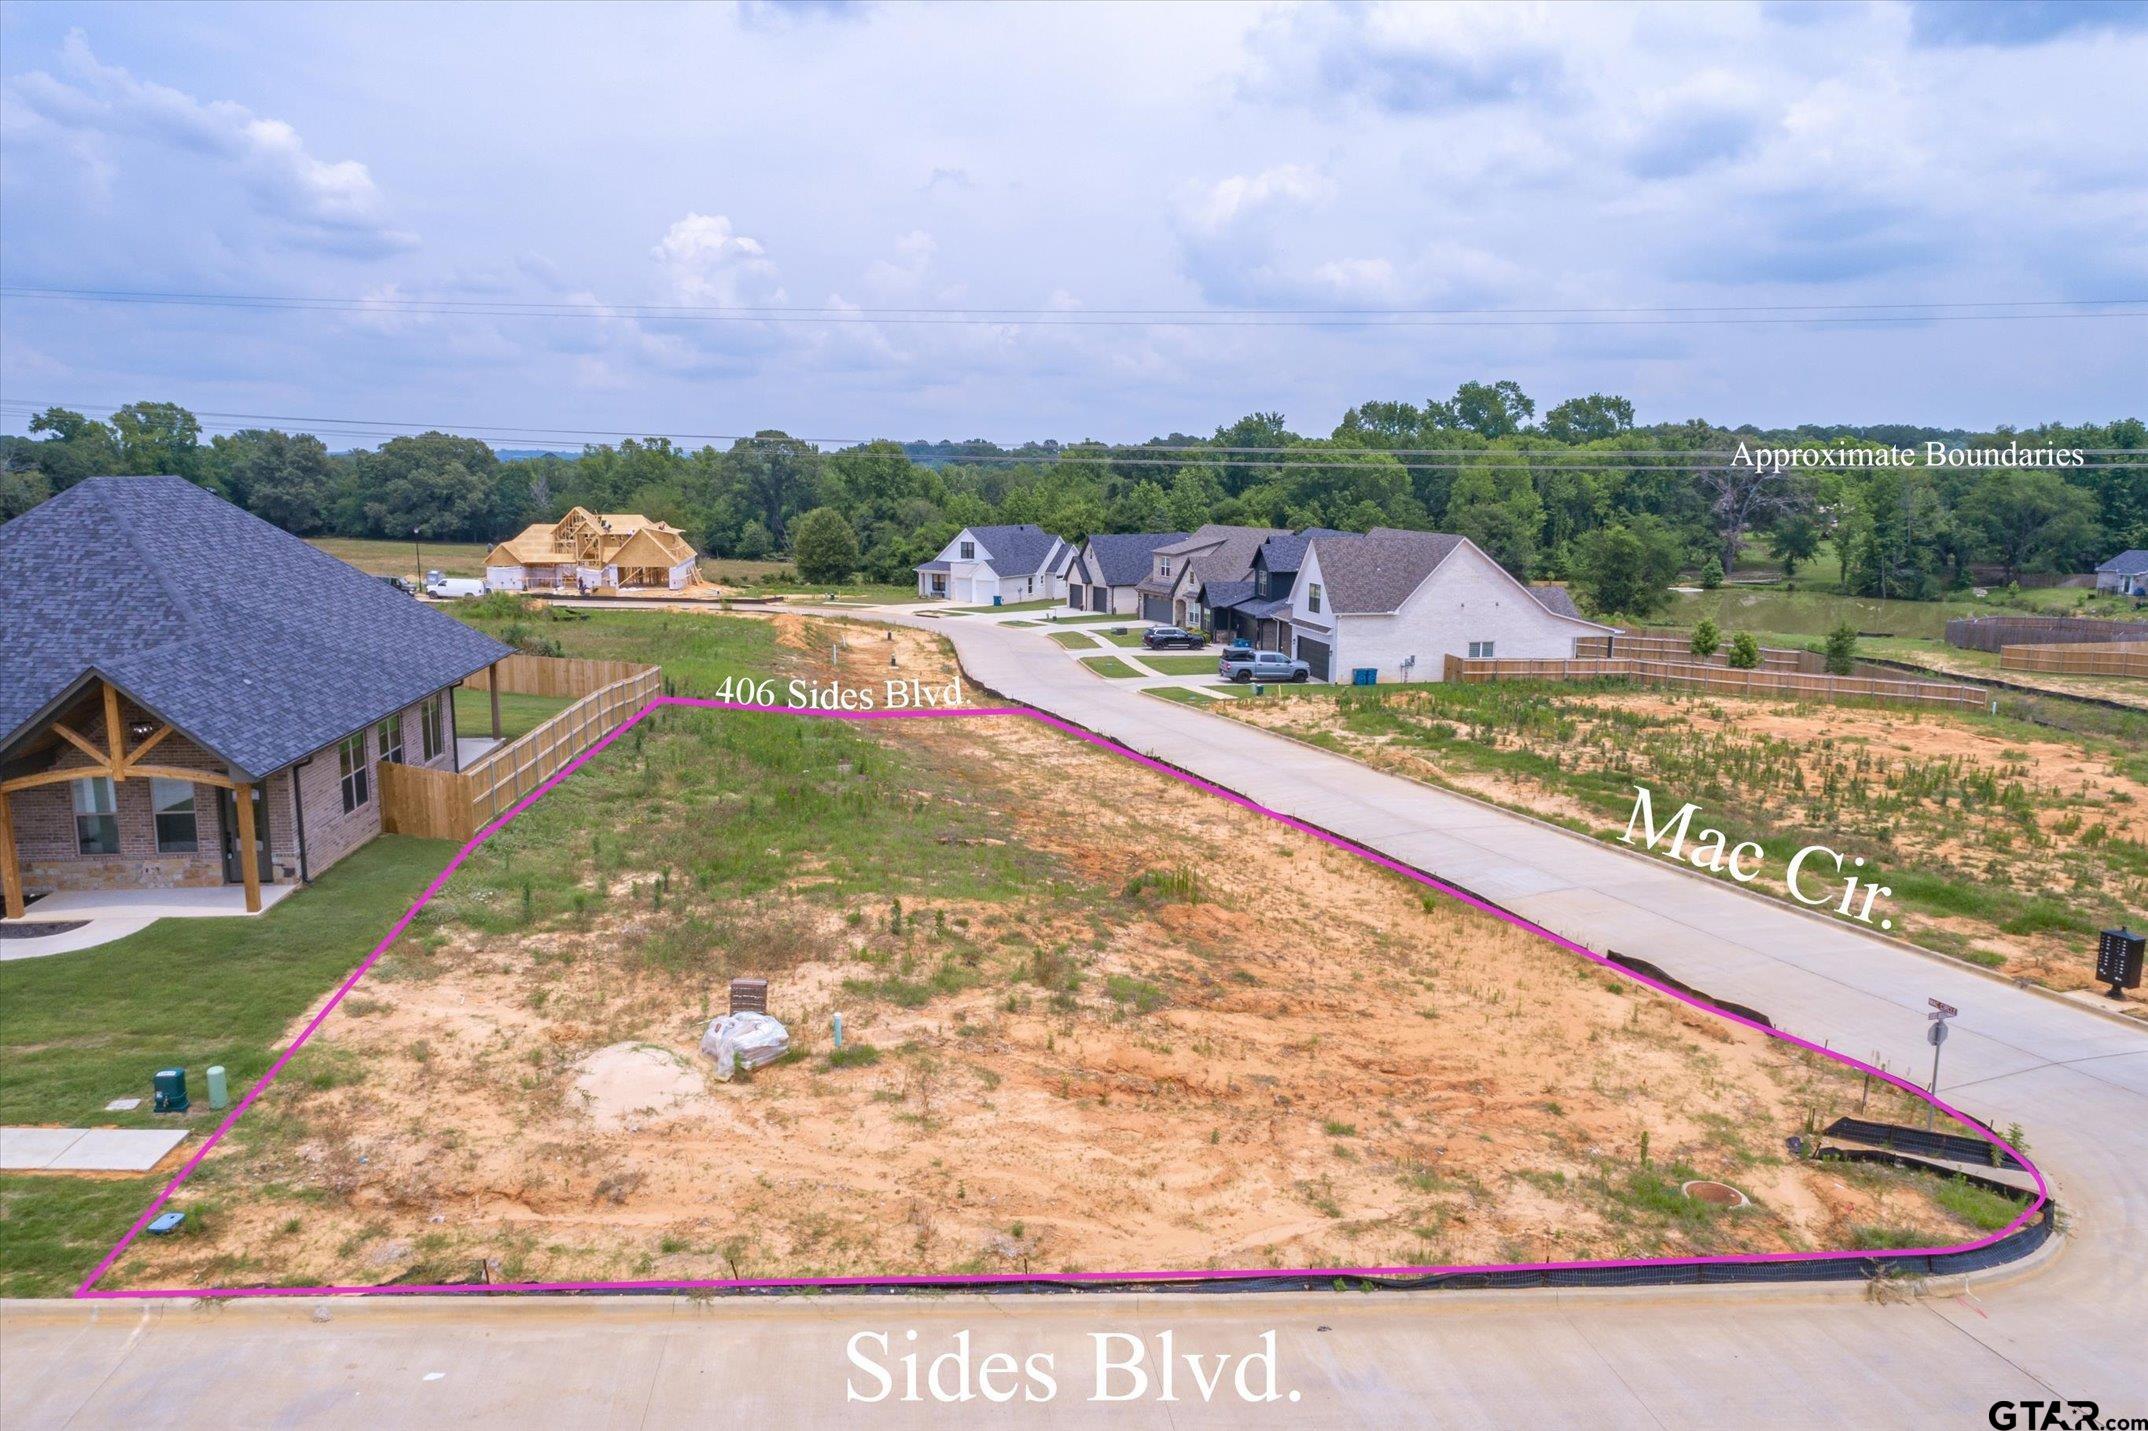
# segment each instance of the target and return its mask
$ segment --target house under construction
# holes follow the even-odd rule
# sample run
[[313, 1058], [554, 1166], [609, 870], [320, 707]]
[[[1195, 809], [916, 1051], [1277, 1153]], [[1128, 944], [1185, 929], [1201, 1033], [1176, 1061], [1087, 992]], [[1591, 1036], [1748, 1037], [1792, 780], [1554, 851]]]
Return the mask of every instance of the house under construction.
[[643, 587], [682, 589], [695, 583], [697, 554], [678, 529], [638, 514], [597, 514], [576, 506], [555, 524], [536, 524], [495, 547], [486, 558], [487, 589], [546, 592], [583, 592], [614, 588]]

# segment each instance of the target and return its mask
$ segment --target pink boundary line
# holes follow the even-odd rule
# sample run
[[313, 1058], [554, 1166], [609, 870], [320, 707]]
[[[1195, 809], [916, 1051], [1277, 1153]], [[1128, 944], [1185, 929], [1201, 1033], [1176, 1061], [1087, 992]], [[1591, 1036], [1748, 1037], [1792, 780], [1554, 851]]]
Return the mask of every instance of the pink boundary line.
[[[461, 848], [224, 1119], [72, 1294], [79, 1299], [235, 1298], [323, 1295], [399, 1295], [525, 1292], [745, 1290], [902, 1286], [982, 1286], [1039, 1283], [1182, 1283], [1299, 1277], [1374, 1278], [1906, 1258], [1958, 1254], [1994, 1245], [2026, 1226], [2049, 1201], [2049, 1187], [2039, 1168], [1991, 1129], [1907, 1080], [1863, 1061], [1736, 1014], [1638, 973], [1538, 924], [1374, 851], [1047, 713], [1017, 707], [841, 712], [660, 695], [480, 830]], [[2005, 1227], [1981, 1239], [1946, 1247], [1561, 1261], [1509, 1264], [1323, 1268], [1268, 1268], [1038, 1274], [972, 1274], [716, 1279], [676, 1279], [374, 1286], [319, 1286], [97, 1290], [96, 1285], [217, 1145], [464, 862], [500, 829], [659, 708], [667, 705], [859, 721], [1010, 716], [1029, 718], [1332, 845], [1514, 926], [1672, 999], [1841, 1063], [1902, 1089], [1974, 1129], [2021, 1163], [2035, 1182], [2036, 1199]]]

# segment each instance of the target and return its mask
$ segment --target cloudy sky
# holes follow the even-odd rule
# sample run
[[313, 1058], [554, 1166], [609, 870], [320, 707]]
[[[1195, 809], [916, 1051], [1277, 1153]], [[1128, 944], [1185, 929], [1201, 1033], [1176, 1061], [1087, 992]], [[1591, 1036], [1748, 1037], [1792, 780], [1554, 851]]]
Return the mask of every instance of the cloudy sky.
[[[1303, 432], [1325, 432], [1353, 401], [1444, 395], [1465, 378], [1515, 378], [1544, 404], [1591, 390], [1629, 395], [1645, 421], [2028, 423], [2148, 412], [2148, 317], [1817, 325], [1799, 315], [1896, 306], [2148, 300], [2148, 7], [2140, 4], [1365, 7], [758, 4], [732, 8], [13, 4], [0, 8], [0, 268], [7, 287], [277, 298], [276, 308], [78, 303], [12, 293], [0, 301], [0, 412], [16, 432], [28, 405], [174, 398], [202, 411], [492, 429], [513, 446], [542, 430], [1131, 440], [1279, 409]], [[1727, 307], [1800, 321], [1713, 322]]]

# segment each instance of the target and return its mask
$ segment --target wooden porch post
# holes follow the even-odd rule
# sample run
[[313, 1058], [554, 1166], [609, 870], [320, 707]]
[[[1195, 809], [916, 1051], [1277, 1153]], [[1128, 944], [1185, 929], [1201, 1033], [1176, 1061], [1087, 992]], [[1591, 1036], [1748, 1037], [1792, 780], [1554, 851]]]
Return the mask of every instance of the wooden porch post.
[[488, 688], [490, 703], [491, 731], [492, 738], [496, 741], [502, 739], [502, 725], [500, 703], [500, 663], [494, 663], [488, 670]]
[[24, 892], [17, 856], [9, 798], [4, 792], [0, 792], [0, 907], [6, 918], [22, 918], [25, 912]]
[[235, 783], [234, 788], [239, 851], [242, 865], [246, 912], [257, 913], [261, 910], [260, 863], [256, 848], [255, 824], [253, 806], [253, 785]]

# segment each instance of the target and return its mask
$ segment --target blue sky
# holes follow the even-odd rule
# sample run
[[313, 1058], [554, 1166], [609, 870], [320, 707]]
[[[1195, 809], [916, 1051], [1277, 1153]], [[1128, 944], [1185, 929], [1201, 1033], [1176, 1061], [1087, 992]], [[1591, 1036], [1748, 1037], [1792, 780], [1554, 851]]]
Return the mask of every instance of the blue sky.
[[[1646, 420], [1913, 422], [1971, 426], [2140, 415], [2148, 388], [2148, 319], [1833, 327], [1681, 324], [1399, 328], [667, 322], [610, 311], [629, 305], [1042, 310], [1578, 309], [2148, 298], [2148, 5], [1467, 7], [750, 5], [745, 7], [9, 5], [0, 10], [0, 263], [7, 285], [366, 299], [370, 307], [306, 312], [0, 302], [0, 394], [18, 431], [23, 402], [173, 398], [201, 410], [522, 429], [1129, 440], [1281, 409], [1301, 431], [1325, 432], [1354, 401], [1444, 395], [1463, 379], [1515, 378], [1544, 405], [1581, 392], [1627, 394]], [[406, 299], [596, 303], [604, 313], [574, 320], [398, 312]]]

